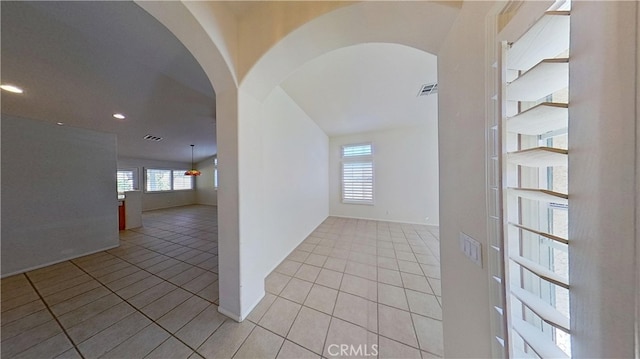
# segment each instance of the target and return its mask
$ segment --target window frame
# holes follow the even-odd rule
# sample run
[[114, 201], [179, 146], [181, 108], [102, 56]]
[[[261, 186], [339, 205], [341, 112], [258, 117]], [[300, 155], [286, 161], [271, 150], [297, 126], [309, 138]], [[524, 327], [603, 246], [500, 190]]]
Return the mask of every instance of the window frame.
[[[554, 146], [554, 138], [568, 134], [566, 127], [547, 132], [528, 132], [509, 131], [509, 119], [543, 103], [568, 104], [568, 96], [564, 96], [565, 89], [556, 90], [537, 100], [530, 98], [508, 98], [507, 86], [532, 68], [507, 68], [508, 52], [513, 43], [501, 42], [497, 65], [500, 88], [496, 89], [496, 99], [499, 103], [493, 113], [500, 113], [497, 121], [490, 120], [488, 129], [498, 135], [490, 140], [494, 153], [488, 153], [489, 158], [496, 156], [501, 164], [499, 185], [503, 208], [500, 213], [494, 213], [502, 225], [504, 237], [489, 238], [489, 243], [497, 243], [498, 251], [490, 251], [489, 260], [492, 265], [489, 272], [500, 281], [496, 287], [505, 294], [503, 298], [492, 296], [492, 305], [496, 308], [500, 307], [501, 324], [506, 326], [493, 332], [508, 340], [502, 342], [508, 353], [504, 357], [527, 355], [537, 357], [540, 352], [556, 357], [571, 357], [570, 326], [570, 286], [561, 282], [569, 282], [571, 277], [567, 267], [570, 246], [563, 241], [568, 241], [568, 235], [557, 236], [559, 241], [542, 235], [546, 233], [553, 235], [554, 211], [567, 209], [568, 205], [559, 204], [547, 198], [538, 198], [509, 194], [510, 189], [540, 189], [568, 195], [566, 184], [555, 190], [555, 167], [566, 167], [550, 160], [548, 166], [508, 160], [511, 153], [543, 147], [563, 148]], [[556, 282], [545, 275], [545, 270], [562, 279]], [[571, 58], [566, 50], [556, 55], [558, 59]], [[567, 16], [567, 22], [569, 14], [549, 14], [545, 12], [543, 16]], [[552, 36], [570, 36], [563, 31]], [[556, 320], [563, 317], [568, 320], [565, 329], [563, 320]], [[559, 176], [558, 181], [566, 181], [566, 177]], [[529, 34], [535, 23], [524, 32]], [[541, 61], [553, 57], [545, 55]], [[568, 222], [562, 219], [557, 224]], [[500, 274], [500, 279], [494, 273]]]
[[[174, 184], [174, 177], [176, 172], [178, 173], [182, 172], [183, 173], [187, 171], [187, 169], [164, 168], [156, 167], [145, 167], [143, 173], [144, 171], [144, 193], [154, 194], [159, 193], [183, 192], [186, 191], [195, 191], [195, 183], [194, 176], [188, 176], [191, 177], [191, 188], [187, 189], [175, 189]], [[165, 171], [170, 171], [170, 189], [166, 190], [148, 190], [148, 170]]]
[[131, 172], [132, 174], [132, 189], [128, 191], [134, 191], [139, 190], [140, 186], [139, 185], [139, 170], [136, 166], [132, 168], [117, 168], [116, 175], [116, 186], [117, 192], [126, 192], [126, 189], [125, 191], [121, 191], [118, 187], [118, 173], [121, 172]]
[[[341, 203], [345, 204], [368, 205], [375, 205], [375, 171], [374, 150], [373, 142], [360, 143], [346, 144], [341, 146], [340, 178], [341, 194]], [[358, 163], [366, 163], [370, 164], [371, 172], [371, 178], [370, 182], [371, 190], [371, 199], [361, 199], [345, 198], [345, 166], [349, 164], [356, 164]], [[358, 147], [360, 146], [369, 146], [369, 153], [363, 154], [345, 155], [345, 149], [352, 147]]]

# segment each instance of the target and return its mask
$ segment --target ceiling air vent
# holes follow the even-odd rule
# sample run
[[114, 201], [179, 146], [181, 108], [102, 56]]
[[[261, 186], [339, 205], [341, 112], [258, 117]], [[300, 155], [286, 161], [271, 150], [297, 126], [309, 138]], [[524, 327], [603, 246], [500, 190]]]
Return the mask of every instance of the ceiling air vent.
[[418, 96], [424, 96], [437, 93], [437, 83], [432, 83], [434, 84], [428, 84], [422, 85], [418, 94]]
[[146, 139], [145, 140], [156, 141], [160, 141], [164, 138], [155, 136], [148, 134], [142, 138]]

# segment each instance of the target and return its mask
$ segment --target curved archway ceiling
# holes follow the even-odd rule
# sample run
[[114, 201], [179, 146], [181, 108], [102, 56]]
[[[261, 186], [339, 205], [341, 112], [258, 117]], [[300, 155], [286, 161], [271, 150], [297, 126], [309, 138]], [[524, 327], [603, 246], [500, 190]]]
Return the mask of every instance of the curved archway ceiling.
[[[436, 55], [459, 12], [459, 2], [419, 1], [364, 1], [352, 5], [341, 7], [319, 16], [284, 35], [261, 56], [241, 80], [241, 88], [261, 102], [277, 86], [301, 66], [327, 53], [344, 47], [366, 43], [389, 43], [405, 45]], [[261, 18], [251, 22], [240, 22], [239, 36], [241, 45], [239, 53], [243, 52], [241, 47], [254, 44], [246, 38], [246, 34], [257, 34], [270, 29]], [[265, 41], [264, 36], [256, 36], [255, 41]], [[245, 26], [251, 26], [249, 31]]]
[[[118, 152], [120, 156], [188, 162], [192, 159], [189, 144], [196, 144], [195, 159], [199, 160], [216, 153], [215, 134], [215, 94], [203, 70], [190, 53], [175, 36], [154, 18], [133, 2], [54, 1], [50, 2], [3, 2], [1, 8], [2, 81], [18, 83], [26, 90], [23, 96], [2, 95], [2, 113], [112, 133], [118, 134]], [[147, 141], [142, 138], [147, 134], [162, 137], [162, 141]], [[121, 112], [128, 117], [123, 120], [112, 119], [112, 113]]]
[[417, 124], [437, 120], [437, 95], [417, 96], [423, 84], [437, 82], [437, 60], [436, 56], [408, 46], [384, 43], [369, 43], [345, 47], [328, 53], [306, 63], [284, 81], [281, 86], [296, 103], [330, 136], [380, 130]]

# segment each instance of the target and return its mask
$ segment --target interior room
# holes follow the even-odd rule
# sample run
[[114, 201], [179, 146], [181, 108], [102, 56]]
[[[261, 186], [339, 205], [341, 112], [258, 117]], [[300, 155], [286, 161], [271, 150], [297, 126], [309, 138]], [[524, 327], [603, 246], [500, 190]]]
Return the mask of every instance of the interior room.
[[1, 356], [8, 358], [304, 358], [365, 357], [394, 358], [508, 358], [633, 357], [638, 355], [640, 309], [638, 217], [638, 143], [640, 7], [636, 2], [549, 1], [513, 2], [427, 1], [378, 2], [374, 1], [38, 2], [1, 2], [1, 136]]

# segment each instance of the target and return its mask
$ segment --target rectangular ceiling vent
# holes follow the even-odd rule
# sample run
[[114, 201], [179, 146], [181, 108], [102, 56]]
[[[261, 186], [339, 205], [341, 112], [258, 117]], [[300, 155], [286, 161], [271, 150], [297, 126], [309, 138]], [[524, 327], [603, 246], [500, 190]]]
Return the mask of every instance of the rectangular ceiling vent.
[[146, 139], [145, 140], [156, 141], [160, 141], [164, 138], [155, 136], [148, 134], [142, 138]]
[[427, 84], [421, 86], [418, 96], [424, 96], [433, 94], [437, 93], [437, 83], [432, 83], [434, 84]]

